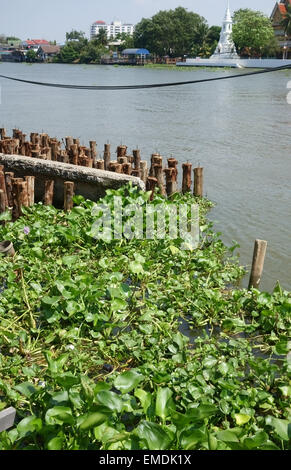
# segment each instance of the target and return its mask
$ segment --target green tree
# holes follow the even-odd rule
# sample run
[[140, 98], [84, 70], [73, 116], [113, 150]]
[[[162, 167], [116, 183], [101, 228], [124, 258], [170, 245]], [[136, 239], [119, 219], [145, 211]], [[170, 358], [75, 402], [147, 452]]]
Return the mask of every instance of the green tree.
[[255, 58], [256, 57], [262, 57], [263, 53], [274, 38], [274, 31], [272, 27], [271, 20], [261, 12], [248, 9], [239, 9], [234, 14], [234, 21], [232, 37], [238, 52], [241, 55]]
[[85, 39], [85, 33], [81, 31], [74, 30], [70, 31], [72, 32], [66, 33], [66, 41], [81, 41]]
[[170, 56], [182, 56], [189, 53], [196, 44], [201, 47], [205, 36], [205, 28], [207, 28], [207, 23], [205, 19], [196, 13], [188, 12], [184, 7], [179, 7], [174, 10], [160, 11], [150, 19], [142, 19], [140, 23], [136, 26], [134, 37], [134, 42], [136, 47], [144, 47], [150, 50], [150, 52], [161, 56], [169, 55]]
[[33, 49], [29, 49], [26, 55], [26, 61], [32, 63], [37, 61], [37, 54]]
[[135, 46], [134, 39], [132, 35], [125, 33], [121, 33], [117, 35], [116, 36], [115, 40], [121, 40], [121, 42], [120, 46], [117, 46], [117, 50], [120, 51], [125, 50], [123, 49], [134, 48]]

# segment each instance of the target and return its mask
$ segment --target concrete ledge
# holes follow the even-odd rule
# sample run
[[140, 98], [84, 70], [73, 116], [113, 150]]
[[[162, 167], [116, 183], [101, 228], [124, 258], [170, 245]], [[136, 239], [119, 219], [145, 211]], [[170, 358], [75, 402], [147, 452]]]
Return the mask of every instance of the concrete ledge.
[[35, 176], [35, 195], [36, 201], [42, 201], [44, 194], [44, 184], [45, 180], [51, 179], [55, 181], [54, 198], [54, 205], [60, 207], [63, 205], [64, 181], [71, 181], [75, 183], [75, 195], [81, 195], [87, 199], [96, 201], [105, 195], [106, 189], [117, 189], [130, 182], [142, 190], [145, 190], [145, 186], [142, 180], [136, 177], [100, 170], [59, 162], [17, 155], [8, 155], [0, 153], [0, 164], [4, 165], [5, 171], [14, 172], [16, 177]]

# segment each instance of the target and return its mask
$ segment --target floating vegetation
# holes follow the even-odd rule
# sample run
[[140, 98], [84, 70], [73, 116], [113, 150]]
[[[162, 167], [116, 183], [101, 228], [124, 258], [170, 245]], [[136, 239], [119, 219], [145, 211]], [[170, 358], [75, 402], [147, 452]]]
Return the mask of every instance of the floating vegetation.
[[[11, 240], [16, 252], [14, 257], [1, 257], [0, 274], [0, 410], [13, 405], [17, 411], [15, 427], [0, 434], [0, 449], [120, 449], [275, 450], [290, 449], [291, 343], [291, 295], [278, 285], [272, 294], [251, 290], [230, 289], [244, 274], [234, 254], [235, 247], [227, 248], [205, 216], [212, 204], [205, 199], [194, 199], [200, 206], [201, 239], [199, 247], [192, 251], [181, 250], [181, 240], [95, 240], [90, 233], [94, 219], [92, 212], [93, 202], [75, 196], [75, 206], [68, 214], [51, 206], [39, 204], [23, 209], [24, 215], [13, 224], [7, 223], [1, 229], [1, 240]], [[125, 205], [138, 201], [148, 205], [150, 195], [130, 186], [116, 191], [109, 190], [103, 201], [114, 207], [113, 196], [122, 196]], [[193, 201], [191, 194], [175, 194], [170, 202], [184, 203]], [[157, 194], [151, 204], [165, 200]]]

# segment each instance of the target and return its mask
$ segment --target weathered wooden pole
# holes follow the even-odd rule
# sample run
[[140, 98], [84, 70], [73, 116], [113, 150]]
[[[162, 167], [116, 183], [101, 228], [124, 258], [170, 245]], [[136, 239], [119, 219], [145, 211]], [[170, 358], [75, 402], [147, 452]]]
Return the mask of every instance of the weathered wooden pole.
[[2, 140], [6, 138], [6, 129], [4, 128], [0, 128], [0, 134], [1, 140]]
[[164, 170], [166, 177], [166, 192], [168, 197], [177, 192], [176, 172], [175, 169], [176, 168], [165, 168]]
[[155, 163], [159, 163], [160, 162], [156, 160], [156, 157], [160, 157], [160, 154], [158, 153], [153, 153], [151, 156], [151, 164], [149, 172], [149, 177], [155, 176], [154, 175], [154, 171], [153, 166]]
[[122, 157], [126, 156], [127, 150], [127, 146], [123, 145], [121, 145], [117, 147], [117, 159], [118, 157]]
[[66, 211], [70, 211], [73, 207], [74, 186], [74, 184], [75, 183], [66, 181], [65, 183], [64, 181], [64, 210]]
[[73, 144], [70, 146], [69, 155], [69, 162], [72, 164], [77, 165], [78, 163], [78, 157], [79, 155], [78, 148], [77, 144]]
[[73, 138], [74, 137], [69, 136], [65, 137], [66, 146], [66, 150], [69, 151], [71, 146], [75, 143], [74, 142]]
[[5, 203], [6, 207], [8, 207], [8, 203], [7, 196], [6, 187], [5, 176], [3, 172], [4, 171], [0, 171], [0, 189], [3, 190], [4, 195], [5, 199]]
[[148, 176], [148, 166], [147, 161], [141, 161], [140, 164], [141, 177], [142, 181], [146, 184]]
[[12, 187], [12, 180], [14, 177], [14, 173], [10, 172], [7, 172], [3, 175], [5, 176], [6, 192], [7, 196], [8, 206], [12, 208], [13, 204]]
[[22, 214], [22, 207], [28, 207], [29, 205], [28, 198], [27, 185], [26, 181], [17, 182], [17, 202], [20, 213], [21, 216]]
[[13, 199], [12, 210], [12, 216], [13, 220], [15, 220], [19, 218], [21, 214], [21, 210], [18, 203], [18, 185], [17, 187], [18, 182], [22, 182], [24, 180], [21, 178], [12, 178], [12, 195]]
[[132, 167], [131, 163], [123, 163], [122, 166], [122, 173], [127, 175], [131, 175], [132, 171]]
[[110, 144], [105, 144], [104, 147], [104, 169], [108, 171], [109, 170], [109, 166], [111, 158]]
[[194, 169], [194, 196], [199, 197], [203, 197], [203, 168], [201, 167], [199, 167]]
[[134, 166], [136, 170], [140, 170], [141, 154], [140, 150], [139, 149], [135, 149], [134, 151], [133, 149]]
[[182, 165], [183, 171], [183, 172], [182, 193], [190, 192], [191, 191], [192, 179], [191, 181], [192, 171], [192, 164], [190, 163], [185, 163]]
[[140, 170], [134, 169], [132, 169], [131, 175], [135, 177], [141, 178], [139, 177], [141, 177], [141, 173]]
[[177, 183], [178, 172], [178, 168], [177, 170], [178, 161], [174, 158], [172, 157], [168, 159], [168, 167], [170, 168], [174, 168], [175, 170], [175, 179]]
[[117, 159], [118, 163], [122, 164], [122, 165], [129, 162], [128, 161], [128, 160], [126, 156], [124, 157], [118, 157]]
[[257, 239], [255, 241], [253, 257], [252, 266], [249, 284], [249, 289], [254, 288], [258, 288], [260, 284], [263, 271], [265, 258], [267, 247], [267, 241]]
[[[1, 188], [0, 191], [0, 214], [4, 213], [5, 212], [7, 207], [6, 204], [6, 196], [3, 190]], [[4, 220], [3, 223], [5, 222]]]
[[160, 188], [161, 195], [166, 195], [166, 192], [164, 182], [164, 175], [163, 168], [162, 166], [158, 164], [154, 164], [153, 166], [155, 178], [157, 179], [159, 190]]
[[44, 203], [44, 205], [53, 205], [54, 187], [54, 180], [46, 180], [45, 183]]
[[106, 169], [105, 168], [105, 164], [104, 160], [97, 160], [96, 163], [96, 168], [102, 170]]
[[28, 203], [30, 207], [31, 206], [34, 204], [35, 200], [35, 177], [33, 176], [25, 176], [25, 180], [27, 184]]
[[157, 183], [157, 179], [154, 177], [148, 177], [146, 186], [146, 190], [151, 192], [150, 200], [152, 201], [154, 197], [155, 190]]

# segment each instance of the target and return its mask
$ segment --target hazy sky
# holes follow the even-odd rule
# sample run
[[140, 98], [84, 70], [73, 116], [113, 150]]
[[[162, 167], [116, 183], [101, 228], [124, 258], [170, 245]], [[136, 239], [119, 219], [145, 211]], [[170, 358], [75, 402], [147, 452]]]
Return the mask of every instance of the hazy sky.
[[[182, 6], [205, 17], [210, 25], [215, 24], [220, 25], [226, 8], [227, 0], [0, 0], [0, 34], [19, 36], [21, 39], [36, 38], [42, 38], [64, 42], [66, 32], [75, 29], [84, 31], [89, 36], [90, 24], [97, 20], [103, 20], [107, 22], [118, 20], [130, 23], [138, 23], [142, 17], [150, 17], [161, 9], [171, 9]], [[276, 0], [230, 0], [231, 11], [247, 7], [260, 10], [270, 16]]]

